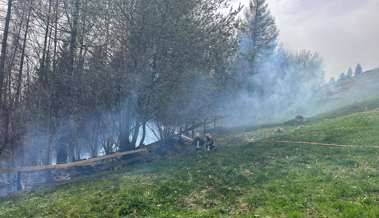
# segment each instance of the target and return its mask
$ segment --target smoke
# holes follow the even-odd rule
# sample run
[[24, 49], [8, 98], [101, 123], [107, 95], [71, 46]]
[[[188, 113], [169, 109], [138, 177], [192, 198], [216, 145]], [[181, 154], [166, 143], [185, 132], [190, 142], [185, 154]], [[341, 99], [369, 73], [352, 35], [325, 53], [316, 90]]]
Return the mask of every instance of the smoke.
[[[33, 120], [26, 124], [24, 133], [20, 138], [18, 144], [13, 146], [12, 154], [10, 159], [3, 158], [4, 162], [3, 167], [28, 166], [33, 166], [55, 164], [61, 161], [68, 162], [100, 156], [117, 151], [119, 144], [120, 120], [120, 111], [103, 111], [101, 112], [92, 112], [79, 119], [72, 116], [67, 116], [55, 122], [53, 127], [51, 122], [45, 121], [37, 121]], [[155, 127], [152, 122], [147, 124], [145, 139], [143, 143], [148, 144], [152, 143], [158, 140], [153, 132]], [[137, 141], [137, 147], [142, 139], [142, 126], [138, 126], [140, 129]], [[63, 160], [59, 160], [60, 152], [64, 152]]]
[[[239, 69], [244, 68], [245, 73], [253, 70], [245, 68], [255, 67], [256, 74], [253, 75], [243, 74], [248, 84], [246, 87], [241, 87], [236, 98], [230, 100], [226, 107], [228, 112], [229, 118], [227, 123], [231, 126], [254, 126], [282, 122], [293, 118], [298, 115], [309, 116], [316, 113], [318, 100], [324, 95], [320, 90], [324, 82], [324, 73], [322, 65], [322, 61], [318, 54], [307, 51], [303, 51], [296, 54], [292, 54], [280, 48], [262, 58], [262, 62], [255, 66], [247, 63], [245, 59], [239, 60], [238, 64], [243, 65]], [[245, 43], [241, 43], [241, 52], [244, 53], [248, 50]]]

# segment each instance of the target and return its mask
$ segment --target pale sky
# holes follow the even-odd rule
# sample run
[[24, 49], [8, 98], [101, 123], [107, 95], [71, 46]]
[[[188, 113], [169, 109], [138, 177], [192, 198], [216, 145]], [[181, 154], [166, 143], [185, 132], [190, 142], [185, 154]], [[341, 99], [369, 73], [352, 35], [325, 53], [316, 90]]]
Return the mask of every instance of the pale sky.
[[[280, 41], [285, 48], [295, 52], [301, 49], [305, 49], [318, 52], [323, 58], [327, 76], [328, 77], [334, 76], [346, 71], [349, 66], [355, 67], [356, 63], [361, 63], [366, 70], [379, 67], [379, 0], [268, 0], [272, 13], [276, 19], [277, 24], [280, 31]], [[250, 0], [234, 0], [245, 3]]]

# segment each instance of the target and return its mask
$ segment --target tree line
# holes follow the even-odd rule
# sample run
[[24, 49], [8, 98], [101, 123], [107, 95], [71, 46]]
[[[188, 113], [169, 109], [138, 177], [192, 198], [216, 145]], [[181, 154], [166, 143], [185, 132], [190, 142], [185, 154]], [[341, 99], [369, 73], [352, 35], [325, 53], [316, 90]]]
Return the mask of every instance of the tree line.
[[340, 82], [348, 81], [354, 78], [358, 78], [362, 76], [363, 76], [364, 73], [363, 68], [361, 64], [357, 64], [354, 71], [352, 67], [349, 67], [347, 71], [340, 74], [338, 78], [332, 77], [329, 82], [329, 84], [334, 85], [337, 83], [342, 83]]
[[[22, 164], [50, 164], [55, 161], [61, 163], [78, 160], [85, 150], [92, 157], [105, 153], [131, 150], [145, 144], [148, 130], [163, 142], [174, 134], [204, 120], [214, 118], [225, 100], [245, 90], [251, 93], [266, 92], [259, 83], [250, 77], [265, 73], [262, 66], [267, 66], [267, 57], [282, 57], [278, 63], [285, 60], [287, 68], [298, 60], [296, 72], [301, 72], [300, 66], [313, 63], [319, 64], [312, 54], [292, 55], [278, 47], [277, 39], [279, 32], [265, 0], [252, 0], [247, 10], [247, 19], [240, 18], [242, 7], [232, 8], [230, 0], [58, 0], [3, 0], [7, 7], [5, 12], [0, 59], [0, 153]], [[279, 78], [290, 73], [278, 72]]]
[[107, 153], [116, 150], [130, 150], [144, 143], [147, 125], [154, 125], [159, 139], [164, 139], [180, 128], [205, 118], [212, 108], [212, 99], [216, 99], [228, 79], [227, 66], [236, 43], [237, 9], [224, 14], [219, 11], [229, 6], [226, 0], [153, 1], [143, 0], [28, 0], [22, 1], [8, 0], [4, 26], [0, 65], [1, 126], [0, 153], [7, 148], [13, 151], [23, 148], [17, 145], [26, 144], [32, 147], [38, 158], [29, 158], [31, 162], [38, 161], [48, 164], [55, 158], [61, 162], [79, 160], [82, 147], [88, 147], [94, 157], [102, 147]]

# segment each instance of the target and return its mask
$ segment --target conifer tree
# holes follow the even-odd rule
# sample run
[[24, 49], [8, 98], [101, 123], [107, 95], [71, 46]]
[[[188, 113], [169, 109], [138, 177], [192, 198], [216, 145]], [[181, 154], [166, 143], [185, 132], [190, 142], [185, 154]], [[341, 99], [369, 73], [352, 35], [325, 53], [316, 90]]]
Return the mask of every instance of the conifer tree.
[[359, 76], [358, 77], [362, 75], [363, 73], [363, 69], [361, 65], [362, 64], [358, 64], [355, 69], [355, 76]]
[[279, 32], [276, 25], [275, 21], [268, 7], [268, 3], [264, 0], [251, 0], [246, 15], [247, 23], [246, 27], [246, 31], [248, 43], [248, 56], [254, 69], [252, 73], [254, 74], [258, 73], [256, 69], [268, 57], [272, 55], [277, 46], [277, 40]]

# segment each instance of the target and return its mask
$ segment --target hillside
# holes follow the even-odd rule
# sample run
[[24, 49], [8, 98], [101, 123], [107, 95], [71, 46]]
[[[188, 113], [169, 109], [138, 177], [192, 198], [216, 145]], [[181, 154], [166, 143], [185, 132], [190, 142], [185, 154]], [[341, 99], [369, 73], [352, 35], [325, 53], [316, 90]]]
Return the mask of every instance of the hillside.
[[[86, 177], [72, 183], [54, 188], [44, 189], [34, 193], [25, 193], [0, 201], [0, 217], [156, 217], [374, 217], [379, 217], [379, 134], [379, 110], [360, 111], [355, 113], [337, 117], [312, 121], [304, 125], [285, 125], [278, 127], [250, 130], [236, 130], [219, 136], [219, 149], [215, 152], [179, 156], [171, 159], [114, 171]], [[283, 140], [297, 142], [314, 142], [350, 145], [346, 147], [325, 146], [293, 143], [278, 143]]]
[[371, 92], [379, 89], [378, 85], [379, 81], [379, 68], [376, 69], [373, 69], [365, 72], [360, 76], [352, 77], [354, 78], [343, 81], [340, 81], [337, 85], [337, 90], [329, 97], [332, 98], [348, 98], [348, 97], [352, 98], [360, 96], [363, 97], [370, 97], [376, 92]]
[[316, 105], [317, 105], [315, 109], [317, 113], [324, 113], [330, 111], [334, 111], [339, 108], [345, 106], [349, 106], [358, 105], [364, 102], [372, 102], [373, 99], [377, 99], [377, 93], [379, 93], [379, 68], [375, 69], [364, 72], [361, 76], [350, 79], [349, 80], [341, 81], [331, 86], [325, 87], [324, 92], [326, 89], [326, 97], [322, 98]]

